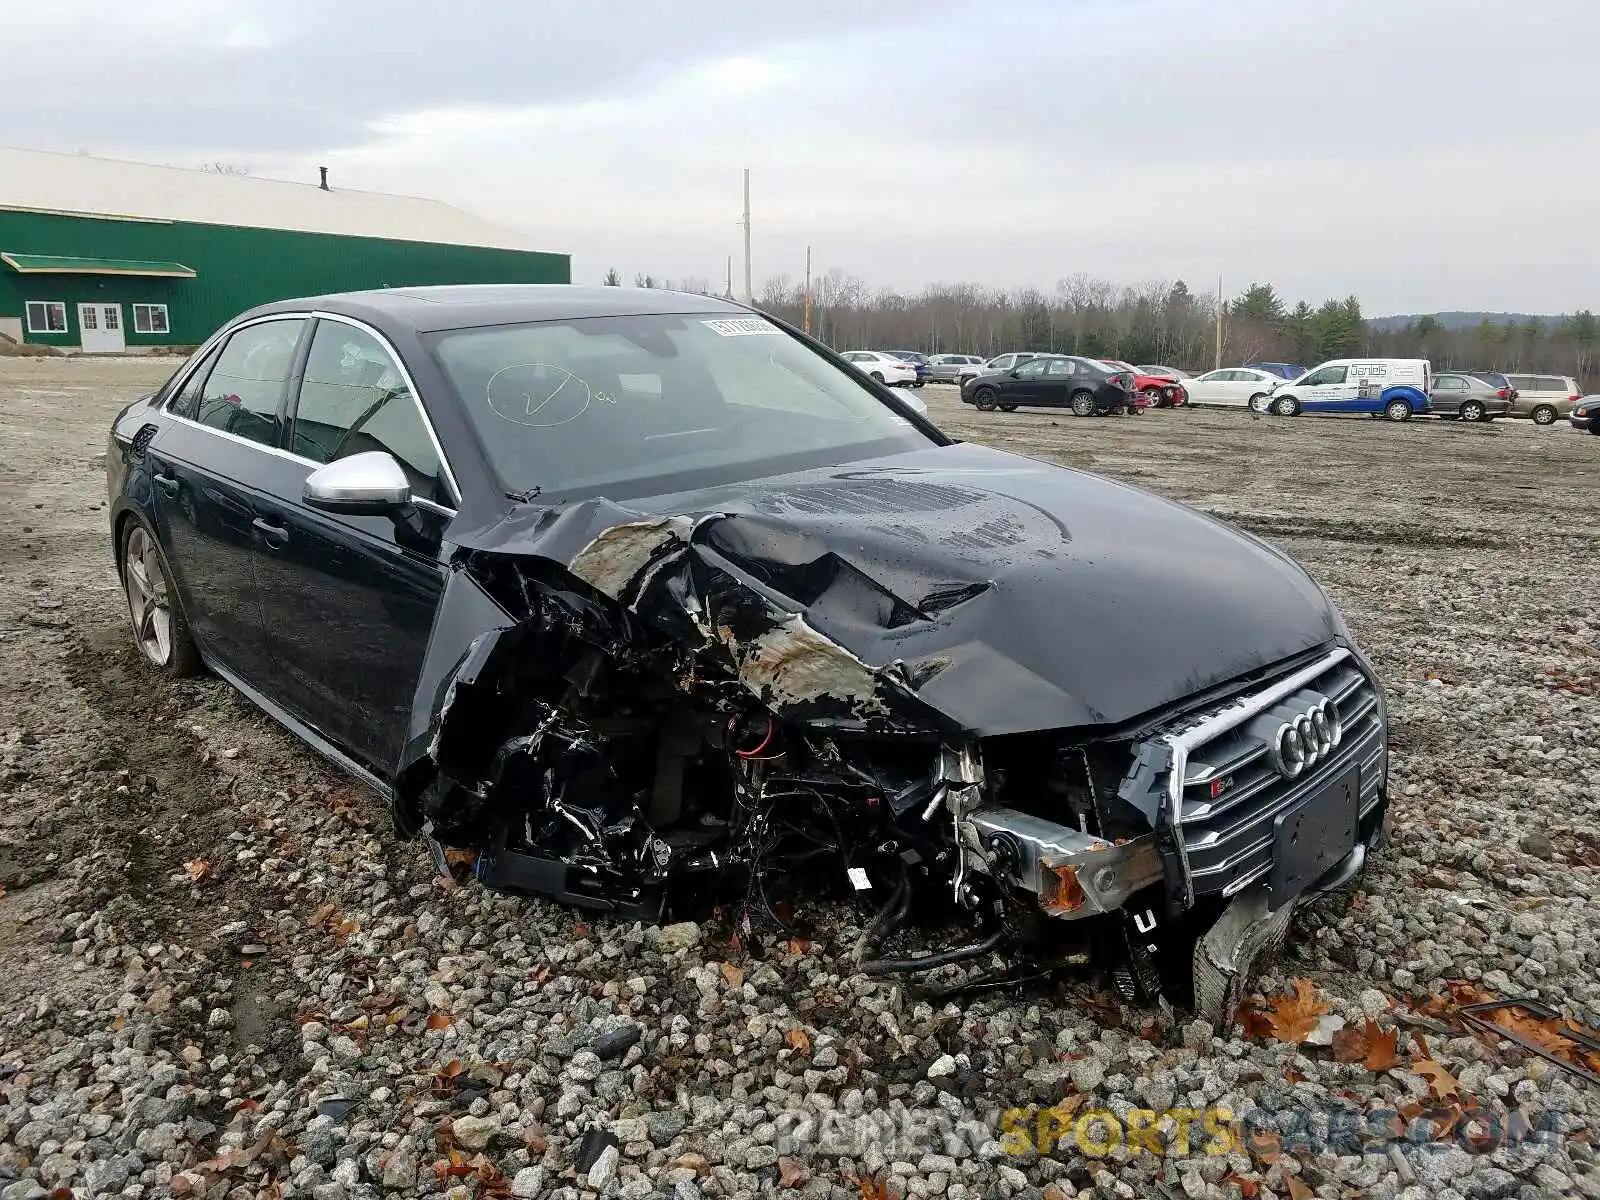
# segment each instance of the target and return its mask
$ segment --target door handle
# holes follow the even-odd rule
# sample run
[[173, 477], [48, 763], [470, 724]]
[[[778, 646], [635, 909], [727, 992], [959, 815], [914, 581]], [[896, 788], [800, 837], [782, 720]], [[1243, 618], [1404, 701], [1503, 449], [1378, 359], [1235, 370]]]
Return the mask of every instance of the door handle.
[[286, 545], [289, 539], [289, 530], [281, 524], [274, 523], [266, 519], [257, 517], [252, 522], [252, 528], [260, 534], [263, 541], [269, 548], [278, 549]]
[[153, 476], [153, 480], [162, 493], [170, 498], [177, 498], [181, 489], [180, 481], [175, 477], [161, 472]]

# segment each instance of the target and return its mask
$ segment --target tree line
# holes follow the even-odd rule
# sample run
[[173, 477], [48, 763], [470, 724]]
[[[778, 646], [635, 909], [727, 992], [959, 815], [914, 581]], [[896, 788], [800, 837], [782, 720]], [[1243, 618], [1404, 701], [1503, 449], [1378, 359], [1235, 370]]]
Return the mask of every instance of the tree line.
[[[1061, 280], [1053, 291], [988, 289], [968, 284], [930, 286], [915, 294], [869, 289], [861, 279], [833, 270], [813, 283], [812, 330], [831, 345], [991, 355], [1017, 349], [1073, 353], [1205, 370], [1218, 362], [1217, 298], [1193, 293], [1184, 281], [1121, 285], [1080, 274]], [[1471, 329], [1446, 329], [1429, 316], [1386, 330], [1366, 322], [1358, 296], [1286, 304], [1270, 284], [1258, 283], [1226, 301], [1221, 322], [1220, 361], [1225, 365], [1265, 360], [1310, 366], [1325, 360], [1362, 355], [1428, 358], [1440, 369], [1463, 368], [1557, 372], [1592, 382], [1600, 365], [1600, 320], [1584, 310], [1553, 323], [1530, 321], [1508, 325], [1485, 320]], [[782, 276], [767, 281], [757, 299], [762, 309], [798, 325], [803, 318], [804, 286]]]
[[[1192, 292], [1184, 281], [1122, 285], [1080, 274], [1061, 279], [1053, 290], [987, 288], [972, 284], [934, 284], [911, 294], [873, 286], [837, 267], [812, 280], [811, 331], [838, 349], [865, 348], [994, 355], [1014, 349], [1068, 353], [1206, 370], [1217, 362], [1217, 298]], [[1471, 329], [1448, 329], [1427, 315], [1394, 329], [1379, 329], [1366, 320], [1356, 296], [1288, 305], [1268, 283], [1256, 283], [1225, 302], [1221, 325], [1221, 361], [1225, 366], [1263, 360], [1310, 366], [1329, 359], [1356, 356], [1428, 358], [1440, 370], [1453, 368], [1572, 374], [1586, 386], [1600, 386], [1600, 318], [1586, 310], [1549, 322], [1496, 323], [1487, 319]], [[804, 324], [805, 281], [779, 274], [767, 280], [755, 298], [758, 308], [793, 324]], [[723, 295], [705, 279], [663, 280], [641, 273], [635, 285]], [[612, 269], [605, 282], [620, 285], [622, 277]]]

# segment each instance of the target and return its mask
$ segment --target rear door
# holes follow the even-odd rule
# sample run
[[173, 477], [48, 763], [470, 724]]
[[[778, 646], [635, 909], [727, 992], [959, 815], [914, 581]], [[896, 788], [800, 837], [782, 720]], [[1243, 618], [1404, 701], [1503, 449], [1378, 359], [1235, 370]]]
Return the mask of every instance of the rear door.
[[1044, 373], [1039, 392], [1038, 403], [1050, 406], [1064, 407], [1069, 404], [1071, 394], [1080, 379], [1080, 365], [1069, 358], [1046, 360]]
[[[387, 344], [367, 328], [323, 317], [316, 322], [290, 422], [287, 444], [292, 456], [280, 461], [266, 517], [274, 532], [257, 555], [267, 645], [275, 663], [284, 707], [375, 774], [388, 779], [398, 765], [417, 682], [443, 583], [442, 532], [455, 508], [436, 441], [412, 393], [410, 379]], [[373, 449], [388, 452], [401, 464], [411, 484], [414, 506], [396, 515], [371, 516], [320, 512], [302, 502], [305, 479], [318, 465]]]
[[160, 537], [191, 627], [208, 658], [258, 691], [271, 692], [272, 669], [261, 627], [260, 599], [252, 560], [261, 535], [262, 503], [285, 456], [276, 446], [283, 421], [284, 399], [307, 320], [300, 316], [253, 322], [234, 331], [191, 374], [168, 408], [169, 417], [147, 449], [155, 491], [154, 508]]
[[1469, 391], [1469, 383], [1464, 377], [1451, 374], [1442, 374], [1435, 377], [1432, 384], [1431, 405], [1435, 412], [1444, 415], [1452, 415], [1458, 413], [1462, 402], [1466, 399]]

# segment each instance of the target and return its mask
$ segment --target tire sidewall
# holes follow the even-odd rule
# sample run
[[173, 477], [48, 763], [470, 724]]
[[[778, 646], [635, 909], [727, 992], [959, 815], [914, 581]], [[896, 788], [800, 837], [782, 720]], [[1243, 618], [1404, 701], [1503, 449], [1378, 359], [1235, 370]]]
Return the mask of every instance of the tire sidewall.
[[1074, 415], [1080, 417], [1092, 416], [1097, 406], [1093, 396], [1090, 392], [1081, 390], [1072, 394], [1069, 400], [1069, 406]]
[[1278, 416], [1298, 416], [1301, 410], [1301, 406], [1296, 398], [1292, 396], [1282, 396], [1271, 401], [1271, 410]]
[[1534, 408], [1530, 414], [1531, 418], [1536, 425], [1547, 426], [1554, 424], [1558, 414], [1552, 405], [1539, 405]]
[[1458, 412], [1459, 420], [1477, 422], [1484, 420], [1486, 410], [1482, 404], [1474, 401], [1468, 401], [1462, 405]]
[[997, 394], [991, 388], [983, 388], [976, 391], [973, 398], [975, 406], [981, 411], [993, 411], [996, 406]]
[[1389, 420], [1399, 422], [1411, 419], [1412, 411], [1409, 402], [1402, 400], [1394, 400], [1386, 404], [1384, 413]]

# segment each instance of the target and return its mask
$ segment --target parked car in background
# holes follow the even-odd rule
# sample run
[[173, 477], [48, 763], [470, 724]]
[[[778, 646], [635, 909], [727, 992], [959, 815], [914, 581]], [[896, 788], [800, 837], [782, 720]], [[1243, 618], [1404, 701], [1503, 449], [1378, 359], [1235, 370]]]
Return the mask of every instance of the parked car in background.
[[1009, 352], [994, 357], [986, 361], [962, 369], [959, 378], [963, 381], [988, 373], [1008, 371], [1020, 364], [1039, 356], [1038, 352]]
[[901, 360], [910, 363], [916, 367], [918, 377], [912, 386], [921, 387], [926, 383], [930, 358], [920, 352], [904, 350], [886, 352]]
[[863, 350], [844, 351], [841, 357], [862, 372], [878, 382], [891, 386], [913, 386], [917, 383], [918, 375], [916, 364], [907, 362], [886, 352]]
[[1161, 407], [1179, 407], [1187, 401], [1187, 395], [1182, 385], [1175, 377], [1147, 374], [1137, 367], [1123, 360], [1100, 359], [1096, 361], [1113, 370], [1125, 372], [1133, 376], [1136, 390], [1146, 401], [1146, 406]]
[[1431, 410], [1440, 417], [1471, 422], [1489, 421], [1496, 417], [1506, 416], [1511, 408], [1510, 389], [1493, 386], [1488, 382], [1464, 373], [1446, 372], [1435, 376], [1430, 397]]
[[985, 362], [980, 356], [947, 353], [932, 355], [929, 360], [926, 377], [929, 382], [959, 383], [962, 369], [966, 367], [980, 368]]
[[1512, 402], [1510, 415], [1514, 417], [1527, 417], [1539, 425], [1552, 425], [1559, 417], [1570, 415], [1572, 409], [1584, 396], [1573, 377], [1549, 375], [1507, 374], [1507, 378], [1516, 395]]
[[1289, 380], [1296, 380], [1306, 373], [1306, 369], [1301, 366], [1287, 363], [1265, 362], [1248, 363], [1245, 368], [1264, 371], [1280, 379]]
[[1517, 392], [1507, 376], [1501, 372], [1484, 369], [1464, 368], [1454, 368], [1455, 373], [1467, 375], [1489, 384], [1496, 389], [1506, 389], [1508, 393], [1508, 399], [1514, 402], [1517, 398]]
[[1381, 414], [1395, 421], [1405, 421], [1418, 414], [1428, 412], [1432, 380], [1431, 364], [1426, 360], [1398, 359], [1346, 359], [1327, 362], [1296, 379], [1279, 385], [1266, 402], [1272, 412], [1284, 417], [1304, 414]]
[[1131, 371], [1109, 368], [1095, 360], [1075, 356], [1049, 355], [1032, 357], [1027, 361], [1006, 371], [989, 372], [966, 381], [962, 387], [962, 401], [987, 412], [997, 408], [1008, 413], [1021, 406], [1068, 407], [1077, 417], [1138, 412], [1138, 396]]
[[1212, 371], [1187, 379], [1184, 384], [1190, 404], [1201, 405], [1251, 407], [1264, 410], [1263, 403], [1276, 386], [1285, 382], [1279, 377], [1258, 368], [1238, 367]]
[[1585, 431], [1600, 436], [1600, 395], [1591, 395], [1582, 398], [1573, 408], [1569, 416], [1570, 425], [1576, 430]]
[[1138, 365], [1137, 369], [1141, 374], [1170, 377], [1181, 381], [1185, 381], [1193, 377], [1194, 373], [1163, 365]]

